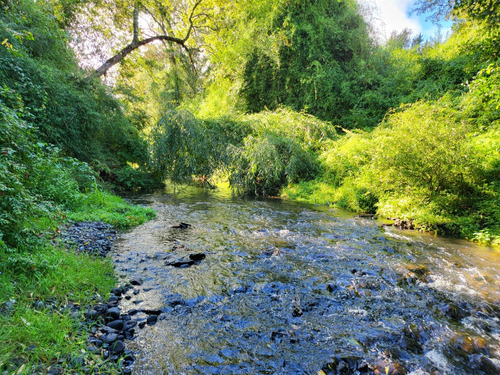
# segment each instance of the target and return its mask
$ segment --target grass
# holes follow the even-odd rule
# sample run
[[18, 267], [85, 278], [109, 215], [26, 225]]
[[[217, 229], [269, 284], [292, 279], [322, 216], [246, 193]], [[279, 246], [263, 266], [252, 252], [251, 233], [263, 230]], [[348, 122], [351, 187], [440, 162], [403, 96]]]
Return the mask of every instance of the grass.
[[335, 195], [335, 188], [328, 184], [314, 179], [313, 181], [303, 182], [291, 185], [283, 189], [282, 196], [286, 198], [300, 202], [322, 205], [331, 205], [333, 202], [333, 198]]
[[[24, 251], [0, 249], [0, 374], [32, 374], [38, 371], [42, 373], [53, 365], [61, 366], [66, 374], [82, 374], [80, 358], [86, 367], [95, 369], [107, 374], [118, 374], [119, 370], [115, 364], [107, 363], [100, 357], [87, 351], [87, 333], [83, 314], [88, 306], [106, 298], [116, 282], [113, 265], [109, 258], [99, 258], [54, 245], [47, 238], [43, 246]], [[121, 228], [127, 228], [141, 223], [154, 217], [154, 211], [148, 208], [130, 205], [122, 199], [109, 193], [95, 191], [86, 195], [84, 203], [73, 211], [64, 213], [68, 218], [76, 221], [87, 220], [101, 220]], [[70, 309], [64, 309], [69, 304], [81, 307], [79, 312], [72, 314]], [[49, 217], [40, 222], [52, 221]]]
[[155, 217], [155, 212], [153, 209], [140, 206], [135, 206], [128, 203], [122, 198], [104, 191], [95, 190], [88, 194], [81, 205], [67, 215], [68, 218], [75, 221], [101, 221], [110, 224], [119, 229], [125, 229], [139, 225]]
[[487, 224], [487, 229], [478, 229], [478, 222], [498, 216], [498, 208], [495, 200], [479, 202], [477, 209], [472, 212], [465, 212], [461, 215], [441, 214], [436, 213], [435, 202], [424, 204], [418, 201], [415, 196], [403, 197], [384, 197], [380, 200], [372, 202], [372, 197], [368, 195], [361, 189], [354, 184], [346, 184], [338, 187], [318, 179], [311, 181], [292, 184], [283, 189], [281, 195], [284, 198], [306, 203], [321, 205], [327, 205], [333, 207], [361, 213], [377, 213], [381, 218], [389, 217], [404, 220], [411, 220], [417, 230], [463, 238], [473, 242], [492, 247], [496, 250], [500, 250], [500, 225], [494, 220]]

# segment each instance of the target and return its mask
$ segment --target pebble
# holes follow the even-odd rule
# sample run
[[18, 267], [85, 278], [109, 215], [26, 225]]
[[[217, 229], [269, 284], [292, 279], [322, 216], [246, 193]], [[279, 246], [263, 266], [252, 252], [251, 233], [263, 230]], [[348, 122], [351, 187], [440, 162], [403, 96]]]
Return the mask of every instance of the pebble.
[[117, 354], [122, 353], [125, 349], [125, 344], [120, 340], [117, 341], [113, 343], [110, 347], [111, 352]]
[[104, 342], [110, 344], [114, 342], [118, 339], [118, 335], [115, 333], [110, 333], [108, 334], [103, 336], [102, 339]]
[[108, 327], [110, 327], [119, 331], [123, 329], [124, 325], [124, 321], [122, 320], [115, 320], [108, 323], [107, 324]]
[[60, 236], [64, 243], [71, 246], [75, 246], [79, 251], [103, 257], [106, 256], [109, 251], [111, 251], [112, 245], [116, 237], [117, 232], [111, 225], [100, 222], [77, 222], [70, 225], [66, 230], [62, 231]]
[[147, 323], [148, 325], [152, 325], [156, 324], [157, 320], [158, 320], [158, 316], [156, 315], [149, 315], [147, 319]]
[[106, 312], [106, 315], [110, 317], [115, 320], [117, 320], [120, 316], [120, 312], [121, 312], [119, 308], [117, 307], [111, 307], [113, 308], [109, 308]]

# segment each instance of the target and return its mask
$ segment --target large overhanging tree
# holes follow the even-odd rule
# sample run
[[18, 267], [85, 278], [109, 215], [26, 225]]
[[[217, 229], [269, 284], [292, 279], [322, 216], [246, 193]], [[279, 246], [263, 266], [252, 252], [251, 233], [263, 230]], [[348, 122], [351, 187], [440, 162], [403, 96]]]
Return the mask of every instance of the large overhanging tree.
[[[115, 52], [96, 68], [93, 73], [98, 76], [104, 75], [111, 68], [122, 61], [130, 54], [136, 50], [151, 43], [160, 41], [169, 45], [175, 45], [184, 50], [191, 60], [194, 68], [193, 53], [199, 49], [200, 39], [207, 29], [216, 28], [219, 16], [224, 13], [227, 3], [220, 0], [96, 0], [84, 1], [80, 17], [76, 17], [72, 28], [77, 40], [86, 40], [93, 39], [88, 36], [81, 36], [84, 23], [91, 23], [93, 17], [100, 18], [99, 25], [101, 36], [107, 38], [103, 43], [114, 47]], [[117, 45], [116, 40], [120, 40], [123, 44]], [[103, 18], [108, 20], [107, 24], [102, 22]], [[91, 42], [99, 44], [97, 40]]]
[[[120, 62], [133, 51], [143, 46], [156, 41], [165, 41], [177, 44], [186, 50], [189, 55], [191, 53], [187, 43], [193, 31], [195, 19], [199, 18], [202, 13], [195, 13], [203, 0], [196, 0], [193, 4], [187, 18], [187, 29], [182, 37], [175, 35], [175, 31], [172, 28], [172, 22], [168, 17], [161, 3], [153, 4], [149, 8], [139, 1], [134, 2], [132, 25], [132, 41], [113, 56], [107, 60], [99, 67], [95, 70], [95, 74], [99, 76], [105, 74], [111, 67]], [[141, 32], [139, 24], [139, 13], [144, 10], [154, 21], [160, 29], [161, 33], [147, 38], [141, 38]]]

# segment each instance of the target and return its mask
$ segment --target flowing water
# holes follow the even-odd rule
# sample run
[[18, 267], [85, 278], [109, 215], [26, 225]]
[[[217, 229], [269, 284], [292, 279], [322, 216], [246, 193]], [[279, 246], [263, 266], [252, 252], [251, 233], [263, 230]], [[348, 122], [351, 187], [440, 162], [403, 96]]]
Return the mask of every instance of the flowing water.
[[[115, 245], [114, 262], [119, 273], [126, 279], [143, 279], [138, 294], [132, 294], [122, 301], [121, 310], [162, 311], [156, 325], [146, 325], [127, 346], [136, 354], [133, 374], [316, 374], [320, 369], [327, 374], [458, 374], [498, 374], [500, 366], [500, 255], [493, 250], [459, 241], [443, 239], [384, 227], [372, 220], [358, 218], [335, 210], [274, 199], [264, 200], [244, 200], [222, 193], [212, 193], [188, 189], [181, 193], [143, 196], [136, 202], [152, 206], [157, 210], [158, 218], [122, 235]], [[205, 257], [189, 267], [172, 267], [169, 263], [188, 259], [189, 254], [205, 253]], [[188, 229], [170, 228], [180, 222], [192, 224]], [[139, 313], [136, 319], [145, 319], [148, 315]]]

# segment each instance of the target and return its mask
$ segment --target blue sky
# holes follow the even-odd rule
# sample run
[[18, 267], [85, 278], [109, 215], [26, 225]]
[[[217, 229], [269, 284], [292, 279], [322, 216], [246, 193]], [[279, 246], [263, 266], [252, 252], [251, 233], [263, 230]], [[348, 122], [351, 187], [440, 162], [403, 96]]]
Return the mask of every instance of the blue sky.
[[[422, 33], [425, 39], [429, 39], [435, 36], [438, 29], [438, 25], [426, 20], [427, 16], [414, 14], [410, 17], [409, 12], [415, 0], [359, 0], [360, 4], [370, 7], [372, 10], [370, 13], [372, 14], [370, 22], [375, 25], [377, 31], [377, 35], [380, 40], [386, 40], [390, 35], [392, 31], [401, 31], [406, 28], [412, 29], [414, 35]], [[448, 21], [441, 23], [441, 34], [445, 37], [450, 30], [452, 23]], [[375, 12], [372, 11], [376, 6]]]

